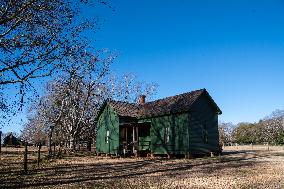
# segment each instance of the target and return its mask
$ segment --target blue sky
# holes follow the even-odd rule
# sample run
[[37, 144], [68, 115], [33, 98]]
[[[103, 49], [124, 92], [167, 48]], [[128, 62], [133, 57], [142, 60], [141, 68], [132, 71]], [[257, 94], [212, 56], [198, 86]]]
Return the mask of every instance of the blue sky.
[[242, 121], [256, 121], [269, 114], [276, 109], [284, 109], [284, 79], [283, 75], [284, 69], [284, 1], [276, 0], [257, 0], [253, 1], [243, 0], [218, 1], [204, 0], [193, 1], [189, 0], [140, 0], [134, 1], [128, 0], [118, 1], [111, 1], [115, 8], [115, 12], [107, 11], [98, 15], [106, 19], [101, 30], [95, 37], [97, 45], [119, 52], [119, 56], [115, 63], [114, 68], [120, 72], [132, 72], [137, 74], [140, 79], [147, 81], [153, 81], [159, 84], [159, 89], [156, 97], [160, 98], [201, 88], [206, 88], [210, 93], [223, 111], [223, 115], [219, 118], [224, 121], [231, 121], [235, 123]]
[[121, 73], [130, 72], [136, 74], [141, 81], [156, 82], [159, 86], [156, 98], [161, 98], [205, 87], [223, 111], [220, 120], [236, 123], [243, 121], [255, 122], [277, 109], [284, 109], [284, 79], [283, 75], [284, 67], [284, 1], [278, 0], [227, 0], [221, 1], [211, 0], [114, 0], [109, 3], [114, 7], [115, 11], [102, 7], [97, 10], [87, 10], [85, 14], [95, 14], [103, 21], [101, 28], [94, 36], [89, 36], [96, 48], [107, 48], [118, 53], [118, 57], [113, 66], [114, 71]]

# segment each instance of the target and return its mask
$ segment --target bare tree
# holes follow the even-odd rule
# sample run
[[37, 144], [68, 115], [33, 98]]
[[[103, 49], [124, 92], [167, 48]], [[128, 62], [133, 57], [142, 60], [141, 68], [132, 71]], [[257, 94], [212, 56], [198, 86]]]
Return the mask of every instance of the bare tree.
[[112, 54], [105, 56], [100, 56], [96, 54], [86, 53], [81, 57], [74, 57], [70, 58], [69, 64], [62, 68], [63, 71], [59, 77], [51, 82], [47, 85], [45, 94], [36, 105], [37, 114], [34, 115], [39, 116], [49, 133], [49, 144], [51, 144], [51, 137], [54, 144], [55, 140], [58, 144], [62, 145], [63, 143], [68, 144], [68, 147], [74, 149], [76, 140], [86, 137], [93, 131], [95, 116], [99, 107], [105, 98], [105, 94], [107, 94], [106, 87], [104, 87], [106, 80], [105, 78], [109, 71], [109, 66], [115, 56]]
[[[156, 90], [156, 85], [147, 84], [142, 82], [137, 82], [134, 77], [127, 74], [121, 77], [116, 78], [109, 74], [109, 66], [115, 56], [111, 54], [108, 56], [101, 56], [89, 54], [86, 54], [79, 59], [75, 58], [70, 59], [70, 63], [63, 68], [63, 72], [59, 77], [48, 84], [44, 95], [36, 106], [36, 112], [35, 116], [39, 116], [49, 133], [49, 139], [58, 144], [63, 144], [74, 151], [78, 141], [94, 139], [96, 128], [95, 119], [100, 107], [105, 100], [111, 98], [131, 101], [135, 101], [139, 95], [144, 94], [150, 97]], [[51, 125], [53, 129], [49, 129]]]
[[128, 102], [137, 103], [140, 95], [145, 95], [149, 101], [156, 93], [158, 85], [155, 83], [150, 83], [139, 81], [138, 81], [136, 76], [135, 75], [131, 73], [126, 73], [128, 74], [124, 74], [120, 77], [118, 77], [114, 75], [110, 78], [109, 86], [111, 93], [110, 97], [114, 99]]
[[261, 121], [259, 122], [259, 126], [261, 130], [261, 139], [263, 142], [274, 143], [278, 143], [282, 141], [283, 144], [284, 140], [284, 136], [283, 138], [284, 130], [284, 111], [282, 110], [277, 110], [273, 112], [272, 113], [272, 114], [266, 117]]
[[22, 140], [31, 144], [45, 144], [47, 140], [47, 133], [46, 128], [43, 122], [42, 121], [41, 117], [37, 116], [33, 116], [35, 117], [29, 119], [29, 121], [25, 124], [23, 129], [21, 133], [21, 138]]
[[220, 122], [218, 126], [219, 132], [219, 143], [223, 146], [229, 143], [232, 143], [234, 141], [233, 136], [233, 131], [235, 127], [236, 126], [232, 123], [222, 122]]
[[90, 48], [88, 40], [82, 33], [86, 31], [94, 31], [98, 20], [94, 17], [88, 17], [82, 14], [82, 9], [88, 6], [94, 7], [95, 4], [105, 4], [105, 1], [89, 0], [2, 0], [0, 8], [0, 87], [9, 84], [20, 84], [19, 93], [24, 94], [26, 89], [31, 87], [31, 81], [34, 79], [49, 76], [56, 72], [67, 64], [70, 56], [83, 56], [84, 52]]

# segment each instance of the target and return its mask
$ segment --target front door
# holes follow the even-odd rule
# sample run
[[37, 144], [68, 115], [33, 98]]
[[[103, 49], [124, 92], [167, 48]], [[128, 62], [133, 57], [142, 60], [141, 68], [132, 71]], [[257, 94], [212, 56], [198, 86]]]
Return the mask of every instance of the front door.
[[137, 133], [138, 127], [134, 125], [122, 125], [120, 129], [120, 138], [121, 148], [124, 154], [130, 154], [128, 153], [134, 154], [136, 153], [138, 148], [137, 149], [138, 143], [138, 131]]

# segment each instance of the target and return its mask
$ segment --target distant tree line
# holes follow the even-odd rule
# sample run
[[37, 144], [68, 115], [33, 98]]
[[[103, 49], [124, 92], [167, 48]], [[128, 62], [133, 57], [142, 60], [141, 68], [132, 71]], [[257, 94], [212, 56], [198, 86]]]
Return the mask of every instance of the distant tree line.
[[229, 123], [225, 123], [223, 122], [219, 123], [219, 133], [220, 143], [223, 145], [228, 145], [233, 143], [252, 144], [262, 144], [264, 143], [276, 145], [284, 145], [284, 110], [276, 110], [270, 115], [262, 119], [255, 123], [251, 123], [243, 122], [236, 125]]

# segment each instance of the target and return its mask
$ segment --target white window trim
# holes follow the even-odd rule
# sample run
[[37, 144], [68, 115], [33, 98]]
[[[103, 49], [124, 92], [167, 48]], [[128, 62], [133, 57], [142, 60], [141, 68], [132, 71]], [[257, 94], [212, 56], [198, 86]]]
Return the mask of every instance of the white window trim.
[[109, 141], [109, 133], [110, 135], [109, 130], [107, 130], [106, 133], [106, 142], [108, 145]]
[[165, 129], [165, 142], [168, 143], [170, 142], [170, 131], [169, 133], [170, 129], [171, 128], [167, 127]]

